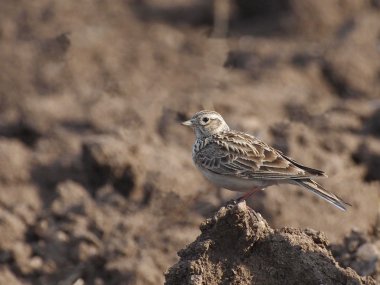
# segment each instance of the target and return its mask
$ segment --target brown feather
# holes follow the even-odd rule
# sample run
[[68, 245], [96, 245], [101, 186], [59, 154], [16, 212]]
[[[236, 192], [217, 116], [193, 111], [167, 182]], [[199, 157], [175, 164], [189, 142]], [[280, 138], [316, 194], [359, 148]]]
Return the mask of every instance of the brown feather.
[[[266, 179], [270, 180], [287, 179], [304, 179], [313, 176], [308, 172], [299, 167], [290, 159], [286, 157], [276, 150], [254, 137], [244, 133], [233, 131], [228, 131], [212, 135], [209, 139], [206, 146], [197, 153], [197, 161], [201, 161], [203, 165], [213, 172], [226, 175], [234, 175], [238, 177], [250, 179]], [[227, 167], [220, 168], [220, 162]], [[213, 162], [217, 157], [219, 163]], [[226, 172], [226, 168], [234, 171]]]

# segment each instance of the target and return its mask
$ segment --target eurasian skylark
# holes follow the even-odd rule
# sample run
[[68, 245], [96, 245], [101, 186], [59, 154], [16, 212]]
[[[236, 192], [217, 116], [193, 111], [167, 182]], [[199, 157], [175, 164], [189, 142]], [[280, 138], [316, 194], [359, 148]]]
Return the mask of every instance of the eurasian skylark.
[[347, 205], [350, 205], [334, 194], [326, 190], [319, 184], [311, 179], [319, 176], [327, 176], [323, 171], [307, 167], [286, 156], [280, 151], [273, 148], [251, 135], [242, 132], [231, 130], [220, 114], [214, 111], [210, 111], [204, 110], [197, 113], [189, 120], [181, 124], [192, 127], [195, 131], [196, 139], [192, 151], [193, 160], [195, 164], [205, 177], [218, 186], [224, 188], [234, 191], [246, 192], [240, 199], [246, 199], [255, 192], [272, 185], [288, 183], [298, 185], [303, 187], [342, 210], [346, 210]]

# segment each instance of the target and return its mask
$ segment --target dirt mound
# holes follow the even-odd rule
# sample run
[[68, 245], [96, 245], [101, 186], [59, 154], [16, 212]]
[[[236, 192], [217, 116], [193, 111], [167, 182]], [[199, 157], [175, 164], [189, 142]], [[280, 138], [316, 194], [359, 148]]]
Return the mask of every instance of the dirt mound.
[[170, 268], [166, 276], [166, 285], [181, 284], [329, 284], [333, 285], [342, 284], [376, 284], [371, 277], [364, 278], [360, 277], [351, 269], [344, 269], [337, 264], [327, 247], [328, 242], [324, 234], [311, 230], [303, 230], [287, 228], [276, 230], [270, 228], [267, 222], [258, 214], [246, 206], [244, 202], [236, 205], [229, 205], [220, 209], [213, 218], [207, 219], [201, 226], [201, 235], [186, 248], [179, 252], [180, 261]]

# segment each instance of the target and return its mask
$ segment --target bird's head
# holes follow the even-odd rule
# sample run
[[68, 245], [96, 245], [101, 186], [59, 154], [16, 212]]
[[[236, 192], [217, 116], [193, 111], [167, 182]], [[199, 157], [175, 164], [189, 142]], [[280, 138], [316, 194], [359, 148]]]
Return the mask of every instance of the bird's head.
[[195, 132], [197, 138], [202, 138], [210, 136], [224, 131], [228, 131], [229, 129], [228, 125], [227, 125], [222, 116], [218, 113], [214, 111], [203, 110], [194, 114], [191, 119], [182, 123], [183, 125], [188, 126], [193, 128]]

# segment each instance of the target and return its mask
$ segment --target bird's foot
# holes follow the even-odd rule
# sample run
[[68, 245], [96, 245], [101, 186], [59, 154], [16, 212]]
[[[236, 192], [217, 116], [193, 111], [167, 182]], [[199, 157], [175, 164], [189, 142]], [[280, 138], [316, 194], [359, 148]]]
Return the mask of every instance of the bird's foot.
[[229, 209], [230, 209], [235, 206], [240, 202], [242, 202], [237, 200], [239, 199], [233, 199], [228, 201], [227, 201], [225, 205], [226, 208]]

